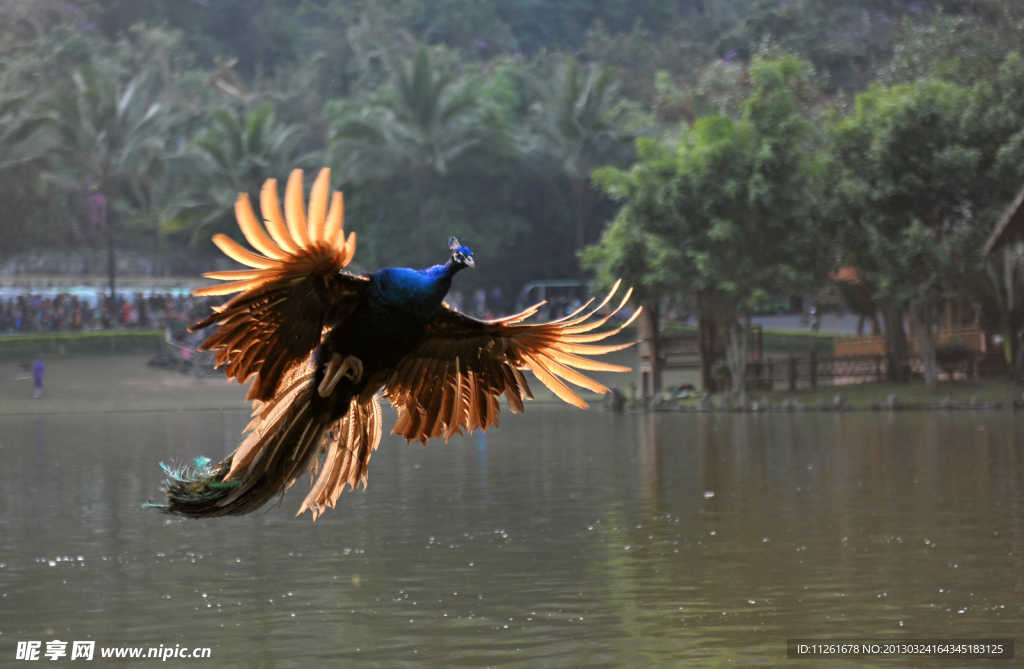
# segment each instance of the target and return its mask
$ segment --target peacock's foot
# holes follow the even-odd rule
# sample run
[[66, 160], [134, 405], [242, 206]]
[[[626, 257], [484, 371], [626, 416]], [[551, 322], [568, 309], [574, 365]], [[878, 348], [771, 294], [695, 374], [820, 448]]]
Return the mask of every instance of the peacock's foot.
[[359, 384], [363, 375], [363, 364], [360, 359], [354, 356], [347, 356], [343, 362], [342, 367], [339, 373], [341, 376], [349, 378], [354, 384]]
[[354, 356], [349, 356], [342, 358], [340, 354], [334, 353], [329, 362], [323, 379], [317, 390], [321, 397], [328, 397], [342, 378], [348, 378], [355, 384], [359, 383], [363, 374], [363, 365], [360, 359]]

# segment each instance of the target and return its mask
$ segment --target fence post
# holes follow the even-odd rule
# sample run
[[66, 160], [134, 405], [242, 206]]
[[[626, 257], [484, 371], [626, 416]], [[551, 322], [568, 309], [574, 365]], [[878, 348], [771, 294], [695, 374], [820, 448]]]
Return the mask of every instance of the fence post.
[[769, 360], [768, 364], [767, 387], [767, 391], [772, 391], [774, 386], [774, 360]]
[[810, 353], [810, 362], [809, 360], [810, 368], [809, 374], [810, 376], [810, 386], [813, 390], [817, 388], [817, 377], [816, 379], [817, 372], [816, 367], [817, 361], [816, 350], [812, 349]]
[[876, 382], [881, 383], [882, 381], [881, 360], [881, 356], [875, 355], [875, 364]]
[[797, 360], [794, 355], [790, 355], [789, 362], [789, 388], [791, 392], [795, 392], [797, 389], [797, 382], [798, 378], [797, 373]]

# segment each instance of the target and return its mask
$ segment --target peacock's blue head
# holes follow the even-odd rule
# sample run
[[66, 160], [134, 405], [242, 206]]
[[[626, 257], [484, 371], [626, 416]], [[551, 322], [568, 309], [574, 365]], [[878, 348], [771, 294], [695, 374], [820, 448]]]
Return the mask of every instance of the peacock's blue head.
[[459, 243], [456, 237], [452, 236], [449, 241], [449, 247], [452, 252], [451, 261], [454, 265], [464, 267], [475, 268], [475, 264], [472, 252], [470, 248]]

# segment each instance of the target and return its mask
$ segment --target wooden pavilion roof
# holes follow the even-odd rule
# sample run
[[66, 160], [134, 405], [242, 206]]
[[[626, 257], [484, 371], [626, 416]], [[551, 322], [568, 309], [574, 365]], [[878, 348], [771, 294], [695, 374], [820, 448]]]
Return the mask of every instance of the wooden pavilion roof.
[[1024, 189], [1022, 189], [988, 240], [985, 246], [985, 253], [989, 254], [1011, 241], [1016, 240], [1024, 240]]

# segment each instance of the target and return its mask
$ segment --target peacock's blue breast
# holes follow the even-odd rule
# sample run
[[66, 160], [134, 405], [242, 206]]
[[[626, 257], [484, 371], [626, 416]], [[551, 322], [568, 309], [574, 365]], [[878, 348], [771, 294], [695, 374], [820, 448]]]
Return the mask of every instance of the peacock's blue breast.
[[384, 367], [393, 364], [419, 341], [424, 329], [440, 308], [451, 284], [451, 276], [445, 267], [440, 266], [421, 271], [401, 268], [388, 268], [368, 275], [371, 281], [367, 290], [365, 306], [353, 313], [331, 332], [331, 349]]
[[432, 316], [441, 306], [443, 299], [451, 286], [451, 277], [442, 271], [443, 266], [421, 271], [403, 268], [386, 268], [371, 275], [371, 287], [370, 292], [371, 304], [379, 308], [401, 312], [425, 318]]

